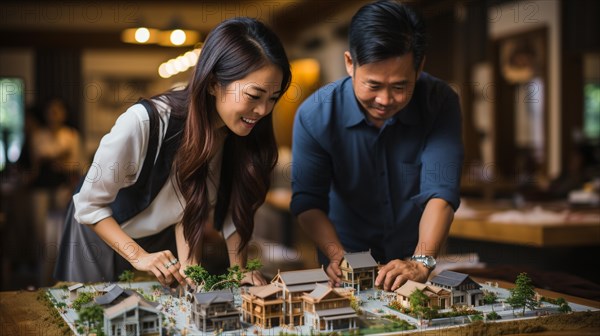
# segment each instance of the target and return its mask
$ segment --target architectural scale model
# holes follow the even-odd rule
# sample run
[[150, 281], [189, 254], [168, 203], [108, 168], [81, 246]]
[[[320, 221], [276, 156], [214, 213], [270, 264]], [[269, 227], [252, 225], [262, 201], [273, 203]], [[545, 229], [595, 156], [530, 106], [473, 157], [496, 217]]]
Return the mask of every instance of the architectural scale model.
[[162, 287], [156, 282], [105, 284], [75, 284], [69, 287], [48, 289], [48, 295], [63, 318], [77, 335], [84, 335], [102, 330], [105, 335], [236, 335], [247, 334], [270, 335], [289, 334], [306, 335], [338, 331], [383, 334], [413, 329], [442, 328], [468, 323], [477, 320], [506, 320], [572, 311], [591, 311], [597, 309], [556, 299], [543, 298], [536, 294], [526, 274], [519, 275], [514, 289], [506, 290], [490, 283], [478, 284], [467, 275], [450, 271], [442, 271], [425, 284], [409, 281], [393, 292], [385, 292], [373, 287], [377, 265], [367, 252], [347, 254], [341, 263], [344, 287], [332, 288], [328, 283], [328, 277], [322, 268], [284, 272], [278, 272], [268, 285], [246, 287], [198, 293], [189, 292], [185, 295]]

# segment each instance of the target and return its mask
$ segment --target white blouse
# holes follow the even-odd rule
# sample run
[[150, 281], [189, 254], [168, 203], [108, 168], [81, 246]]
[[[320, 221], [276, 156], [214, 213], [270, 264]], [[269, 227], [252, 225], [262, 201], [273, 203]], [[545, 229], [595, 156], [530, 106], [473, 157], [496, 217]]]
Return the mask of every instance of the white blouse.
[[[82, 224], [94, 224], [112, 215], [112, 210], [109, 206], [115, 199], [119, 190], [134, 184], [137, 180], [143, 166], [148, 146], [149, 130], [149, 117], [143, 105], [135, 104], [119, 117], [109, 133], [103, 137], [95, 154], [92, 164], [80, 191], [73, 196], [75, 211], [75, 219]], [[185, 201], [177, 185], [174, 169], [172, 169], [168, 180], [148, 207], [129, 220], [121, 224], [121, 228], [132, 238], [139, 238], [153, 235], [182, 220]], [[208, 180], [209, 186], [209, 197], [213, 209], [208, 217], [210, 221], [214, 221], [214, 205], [216, 201], [222, 156], [222, 147], [209, 164], [212, 175]], [[157, 157], [167, 129], [171, 110], [165, 103], [154, 100], [159, 116], [159, 138], [157, 152]], [[229, 214], [224, 222], [223, 235], [226, 239], [236, 231]]]

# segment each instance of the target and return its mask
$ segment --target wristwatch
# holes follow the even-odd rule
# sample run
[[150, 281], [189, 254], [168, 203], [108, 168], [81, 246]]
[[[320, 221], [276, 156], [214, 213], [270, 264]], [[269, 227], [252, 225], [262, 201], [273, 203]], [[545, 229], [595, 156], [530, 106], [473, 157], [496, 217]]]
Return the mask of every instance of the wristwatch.
[[412, 261], [416, 261], [422, 263], [424, 266], [430, 270], [433, 270], [436, 266], [436, 260], [433, 256], [419, 255], [414, 255], [409, 259]]

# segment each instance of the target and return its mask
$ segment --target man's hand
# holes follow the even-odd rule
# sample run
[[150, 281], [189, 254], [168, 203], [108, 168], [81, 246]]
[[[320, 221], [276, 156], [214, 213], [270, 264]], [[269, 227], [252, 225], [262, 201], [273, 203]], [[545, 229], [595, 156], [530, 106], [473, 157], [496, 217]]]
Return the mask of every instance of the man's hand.
[[421, 263], [412, 261], [403, 261], [399, 259], [395, 259], [380, 268], [375, 281], [375, 286], [382, 286], [385, 291], [393, 291], [403, 285], [407, 280], [411, 280], [422, 283], [426, 282], [431, 271], [428, 269]]
[[339, 267], [339, 261], [337, 260], [332, 260], [325, 271], [330, 279], [330, 285], [333, 287], [337, 287], [341, 286], [342, 282], [341, 277], [341, 271]]

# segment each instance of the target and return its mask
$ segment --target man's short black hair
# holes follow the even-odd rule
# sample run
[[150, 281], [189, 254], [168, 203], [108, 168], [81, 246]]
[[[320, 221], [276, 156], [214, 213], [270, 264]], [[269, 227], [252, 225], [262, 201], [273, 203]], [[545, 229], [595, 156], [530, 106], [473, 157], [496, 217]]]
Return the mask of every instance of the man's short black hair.
[[424, 57], [426, 44], [425, 31], [425, 25], [422, 19], [409, 6], [393, 0], [384, 0], [368, 4], [359, 9], [351, 21], [349, 31], [349, 47], [353, 62], [358, 66], [377, 62], [394, 57], [402, 56], [412, 52], [414, 57], [414, 68], [418, 69]]

